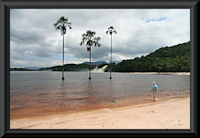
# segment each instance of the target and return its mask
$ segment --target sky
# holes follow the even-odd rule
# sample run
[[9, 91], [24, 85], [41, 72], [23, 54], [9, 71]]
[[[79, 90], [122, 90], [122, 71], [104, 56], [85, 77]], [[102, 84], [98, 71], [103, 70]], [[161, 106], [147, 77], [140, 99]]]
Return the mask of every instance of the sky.
[[112, 61], [120, 61], [148, 55], [149, 54], [162, 47], [171, 46], [190, 41], [190, 9], [10, 9], [10, 68], [39, 67], [50, 67], [60, 65], [62, 65], [63, 43], [63, 38], [60, 31], [55, 29], [53, 25], [62, 16], [69, 19], [68, 20], [71, 24], [72, 29], [68, 29], [64, 37], [64, 64], [74, 63], [75, 64], [79, 64], [85, 62], [89, 62], [89, 53], [86, 45], [80, 46], [80, 42], [82, 41], [82, 34], [85, 34], [87, 30], [95, 31], [96, 33], [95, 37], [101, 37], [100, 41], [101, 47], [92, 47], [92, 62], [99, 61], [104, 61], [109, 62], [111, 54], [111, 36], [105, 33], [109, 27], [113, 26], [117, 33], [112, 36]]

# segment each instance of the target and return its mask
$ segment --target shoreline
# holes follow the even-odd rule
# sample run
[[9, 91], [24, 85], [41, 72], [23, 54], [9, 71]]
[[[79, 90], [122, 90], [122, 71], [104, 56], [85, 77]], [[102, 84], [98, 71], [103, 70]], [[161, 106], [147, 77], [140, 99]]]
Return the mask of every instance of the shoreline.
[[112, 72], [115, 73], [123, 73], [136, 74], [150, 74], [163, 75], [190, 75], [190, 72], [159, 72], [161, 73], [157, 72]]
[[[160, 75], [158, 74], [165, 75], [190, 75], [190, 72], [159, 72], [161, 73], [157, 72], [111, 72], [114, 73], [122, 73], [137, 74], [155, 74]], [[63, 71], [66, 72], [85, 72], [85, 71]], [[50, 71], [50, 70], [39, 71], [37, 70], [28, 70], [31, 71], [38, 71], [39, 72]], [[101, 71], [103, 72], [97, 72], [100, 73], [108, 73], [110, 72], [105, 72]], [[60, 71], [51, 71], [53, 72], [62, 72]], [[95, 73], [98, 71], [93, 71], [91, 72]], [[12, 72], [16, 72], [17, 71], [12, 71]], [[19, 71], [17, 69], [18, 73]], [[87, 72], [89, 71], [86, 71], [86, 73]]]
[[70, 113], [59, 113], [52, 115], [32, 117], [25, 118], [15, 119], [10, 120], [10, 129], [126, 129], [124, 128], [131, 129], [190, 129], [190, 97], [185, 97], [181, 98], [175, 97], [171, 99], [165, 100], [159, 100], [159, 96], [155, 102], [151, 99], [145, 103], [134, 105], [120, 107], [104, 108], [85, 111], [81, 111]]
[[[152, 92], [147, 95], [143, 95], [131, 97], [121, 98], [113, 98], [105, 100], [93, 102], [90, 100], [94, 98], [78, 99], [83, 102], [83, 103], [83, 104], [78, 106], [73, 106], [73, 104], [67, 105], [69, 106], [68, 108], [66, 104], [63, 103], [56, 107], [51, 106], [40, 103], [37, 103], [35, 107], [33, 106], [22, 108], [17, 107], [13, 108], [10, 109], [10, 118], [11, 120], [25, 118], [29, 118], [43, 116], [58, 114], [69, 114], [78, 112], [96, 110], [106, 108], [121, 108], [129, 106], [135, 107], [135, 106], [147, 104], [153, 104], [172, 100], [173, 99], [185, 98], [190, 96], [190, 91], [181, 91], [175, 93], [173, 92], [157, 93], [156, 96], [159, 100], [154, 101], [152, 96]], [[91, 103], [93, 105], [87, 105], [86, 107], [85, 102]], [[34, 102], [30, 102], [26, 104], [33, 105]], [[66, 106], [61, 106], [64, 105]]]

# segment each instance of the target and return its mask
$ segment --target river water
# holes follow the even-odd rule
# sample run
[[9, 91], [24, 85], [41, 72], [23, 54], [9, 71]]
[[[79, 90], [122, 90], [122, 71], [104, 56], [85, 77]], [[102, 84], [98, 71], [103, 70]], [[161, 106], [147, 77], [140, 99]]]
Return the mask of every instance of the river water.
[[89, 72], [65, 72], [65, 80], [63, 81], [61, 80], [62, 76], [62, 72], [42, 71], [10, 71], [10, 115], [11, 119], [17, 118], [37, 116], [48, 115], [59, 113], [66, 113], [79, 111], [113, 107], [127, 106], [147, 102], [151, 102], [152, 97], [152, 93], [150, 91], [152, 86], [152, 82], [155, 81], [158, 87], [158, 91], [157, 96], [161, 99], [165, 99], [170, 98], [174, 96], [181, 97], [186, 97], [190, 95], [190, 75], [178, 75], [144, 74], [122, 73], [112, 73], [112, 80], [109, 79], [110, 73], [97, 72], [92, 72], [91, 80], [88, 79]]

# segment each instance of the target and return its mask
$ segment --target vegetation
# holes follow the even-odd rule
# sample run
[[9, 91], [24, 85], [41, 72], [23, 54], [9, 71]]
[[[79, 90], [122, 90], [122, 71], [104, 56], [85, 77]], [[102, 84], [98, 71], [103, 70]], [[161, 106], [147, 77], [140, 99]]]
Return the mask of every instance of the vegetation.
[[49, 67], [45, 68], [41, 68], [37, 70], [39, 71], [43, 71], [50, 70], [52, 71], [53, 67]]
[[[81, 63], [83, 64], [65, 64], [64, 67], [64, 71], [88, 71], [89, 69], [89, 65], [87, 64]], [[60, 66], [55, 66], [46, 68], [42, 68], [38, 70], [40, 71], [47, 70], [58, 71], [62, 71], [63, 67], [64, 66], [58, 65]], [[91, 67], [93, 70], [96, 66], [97, 65], [91, 65]]]
[[[112, 64], [112, 71], [117, 72], [190, 72], [190, 42], [185, 42], [187, 43], [184, 43], [169, 47], [168, 46], [161, 48], [150, 54], [146, 56], [141, 56], [141, 58], [137, 57], [134, 59], [128, 60], [124, 60], [120, 63], [116, 65], [114, 64]], [[109, 71], [109, 66], [108, 68], [104, 71]]]
[[32, 70], [23, 68], [10, 68], [10, 71], [34, 71], [36, 70]]
[[[89, 65], [85, 64], [68, 64], [64, 65], [64, 70], [67, 71], [88, 71], [89, 67]], [[54, 67], [53, 67], [52, 71], [61, 71], [62, 66], [56, 66]]]
[[80, 43], [81, 47], [86, 41], [86, 46], [88, 46], [87, 49], [87, 51], [90, 51], [90, 64], [89, 75], [89, 79], [91, 79], [91, 48], [94, 44], [95, 48], [96, 46], [100, 47], [102, 45], [98, 42], [100, 41], [100, 37], [95, 37], [95, 35], [96, 33], [89, 30], [89, 31], [86, 32], [86, 34], [82, 34], [82, 42]]
[[115, 63], [110, 63], [112, 64], [108, 64], [107, 69], [106, 67], [105, 72], [112, 72], [116, 65]]
[[98, 65], [98, 68], [102, 68], [103, 66], [108, 65], [108, 63], [104, 63], [100, 65]]
[[56, 29], [57, 30], [61, 30], [61, 35], [63, 35], [63, 69], [62, 76], [62, 80], [64, 80], [64, 34], [66, 34], [66, 24], [68, 28], [69, 26], [69, 29], [72, 29], [71, 25], [72, 24], [68, 22], [68, 18], [65, 19], [65, 17], [61, 16], [59, 20], [55, 23], [53, 24]]

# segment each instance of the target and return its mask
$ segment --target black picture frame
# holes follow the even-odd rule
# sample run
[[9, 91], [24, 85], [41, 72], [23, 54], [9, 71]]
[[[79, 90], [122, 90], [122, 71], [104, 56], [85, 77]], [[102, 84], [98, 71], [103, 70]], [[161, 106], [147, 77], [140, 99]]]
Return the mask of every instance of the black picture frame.
[[[170, 136], [177, 137], [198, 137], [198, 99], [198, 93], [197, 88], [198, 82], [197, 78], [198, 74], [198, 60], [197, 56], [199, 40], [199, 31], [198, 33], [199, 25], [199, 0], [0, 0], [0, 66], [0, 130], [0, 137], [38, 137], [36, 136], [44, 137], [56, 137], [79, 136], [85, 136], [89, 137], [98, 136], [124, 136], [122, 137], [131, 136], [149, 136], [160, 137], [164, 136], [166, 137]], [[179, 9], [190, 9], [190, 54], [191, 58], [190, 65], [190, 130], [170, 130], [134, 130], [130, 129], [110, 130], [98, 130], [94, 129], [88, 130], [26, 130], [10, 130], [10, 70], [9, 72], [10, 66], [10, 9], [32, 9], [30, 8], [37, 9], [37, 8], [44, 9], [58, 9], [69, 8], [73, 9], [77, 8], [96, 9], [137, 9], [172, 9], [170, 8]]]

